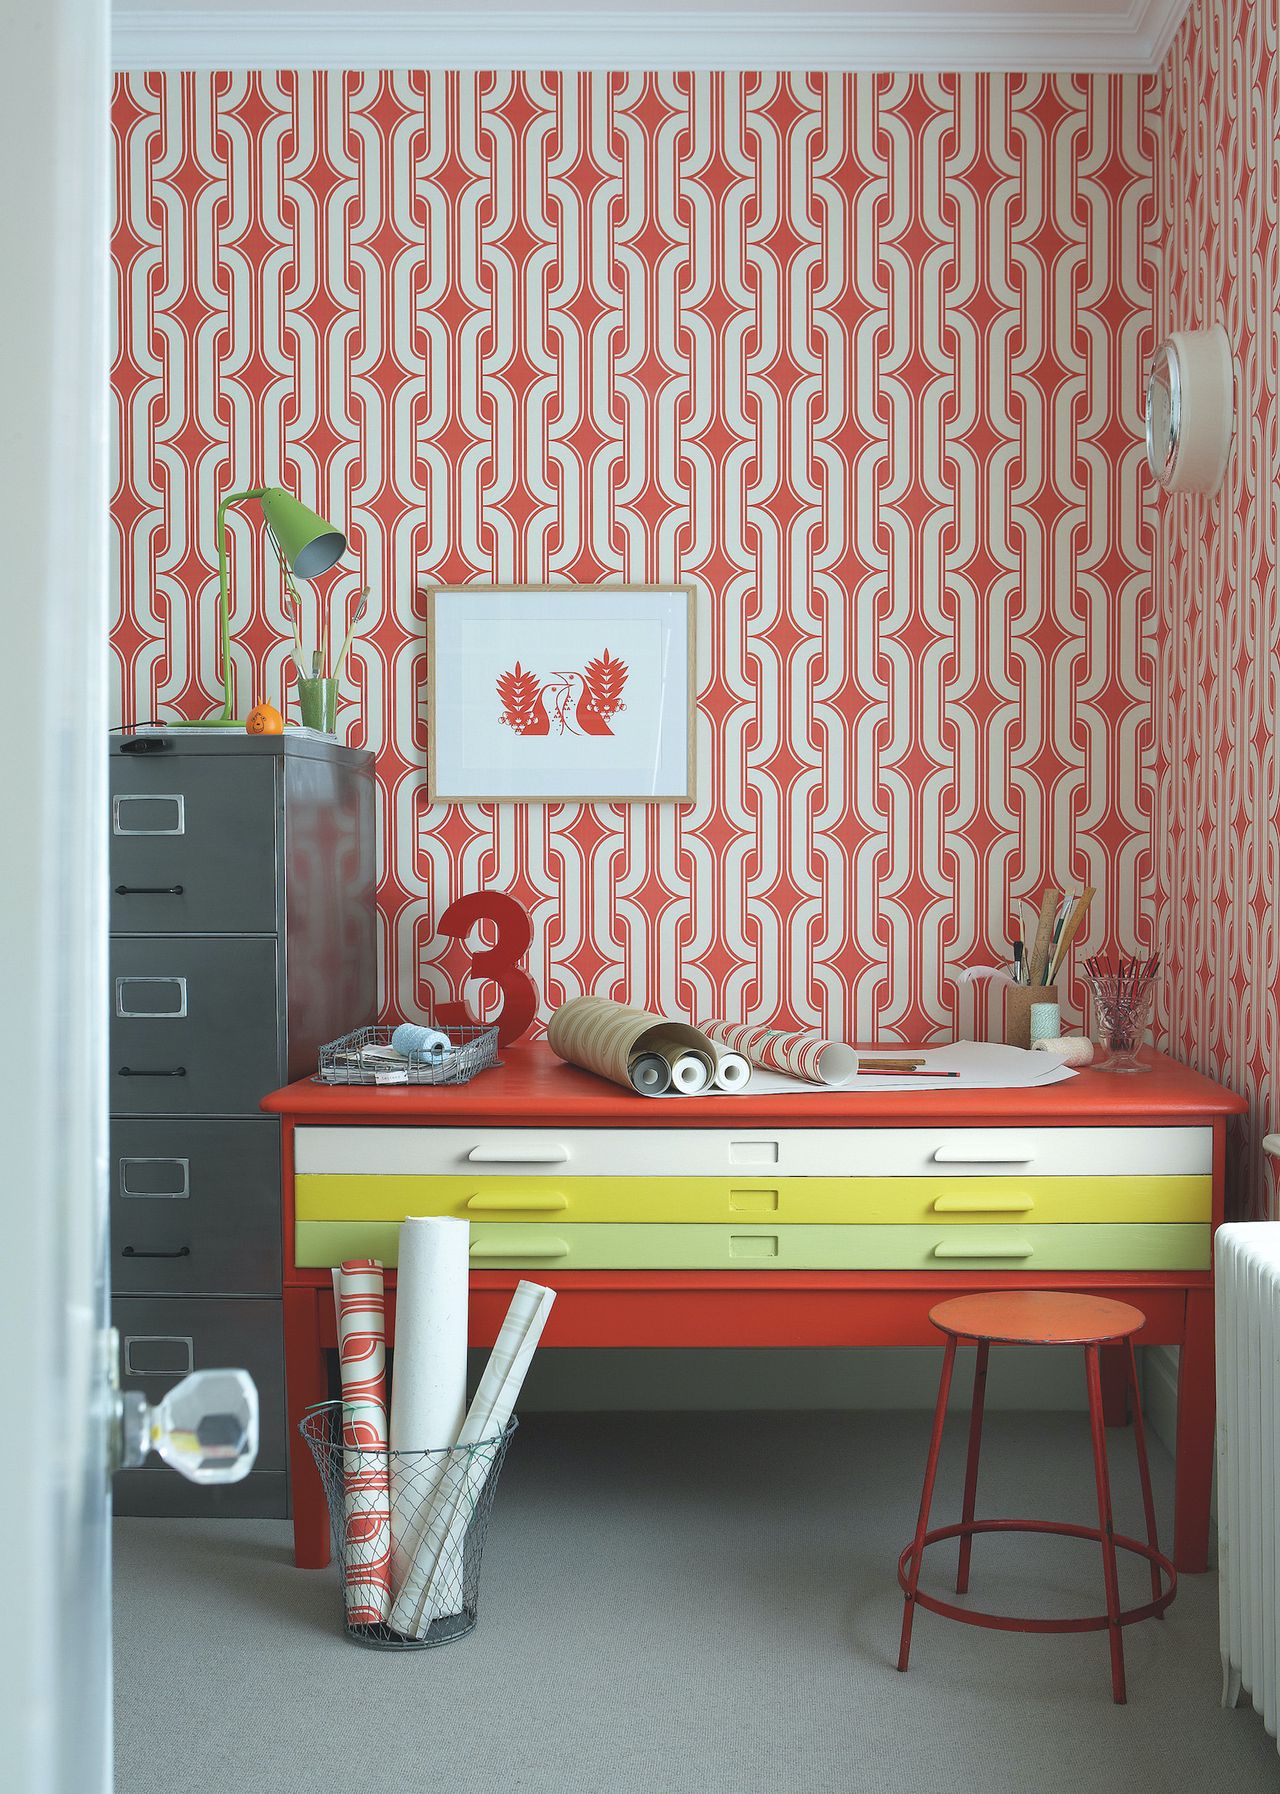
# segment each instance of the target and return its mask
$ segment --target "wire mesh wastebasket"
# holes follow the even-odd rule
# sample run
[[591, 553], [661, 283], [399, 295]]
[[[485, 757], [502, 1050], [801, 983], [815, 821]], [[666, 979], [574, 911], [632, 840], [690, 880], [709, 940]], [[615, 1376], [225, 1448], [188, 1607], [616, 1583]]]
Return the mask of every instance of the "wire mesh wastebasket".
[[518, 1421], [513, 1417], [501, 1434], [475, 1444], [428, 1451], [391, 1451], [363, 1446], [351, 1405], [335, 1400], [312, 1407], [298, 1423], [324, 1485], [343, 1596], [344, 1629], [355, 1642], [377, 1648], [406, 1650], [435, 1647], [465, 1636], [476, 1624], [481, 1563], [498, 1476]]

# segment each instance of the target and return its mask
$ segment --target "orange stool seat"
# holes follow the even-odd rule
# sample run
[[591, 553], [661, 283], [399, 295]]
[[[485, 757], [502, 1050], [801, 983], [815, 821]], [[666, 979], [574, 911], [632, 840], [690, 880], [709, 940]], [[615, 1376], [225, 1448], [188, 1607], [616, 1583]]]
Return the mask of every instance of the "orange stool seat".
[[1137, 1332], [1145, 1323], [1145, 1316], [1130, 1304], [1080, 1293], [1020, 1289], [967, 1295], [940, 1303], [930, 1311], [930, 1321], [943, 1332], [963, 1338], [1028, 1345], [1061, 1345], [1117, 1342]]
[[[1177, 1579], [1173, 1563], [1159, 1550], [1132, 1336], [1145, 1325], [1145, 1316], [1132, 1305], [1086, 1294], [1018, 1289], [975, 1294], [944, 1301], [931, 1310], [930, 1320], [947, 1339], [915, 1536], [899, 1557], [898, 1578], [905, 1596], [898, 1669], [907, 1670], [914, 1610], [918, 1605], [966, 1624], [1023, 1632], [1069, 1632], [1106, 1629], [1109, 1633], [1113, 1700], [1122, 1704], [1126, 1698], [1121, 1627], [1162, 1613], [1176, 1595]], [[974, 1519], [988, 1357], [992, 1343], [1030, 1346], [1079, 1345], [1084, 1351], [1098, 1511], [1098, 1527], [1040, 1520]], [[952, 1538], [960, 1540], [956, 1593], [968, 1591], [973, 1536], [1011, 1531], [1049, 1533], [1097, 1541], [1102, 1550], [1106, 1611], [1086, 1618], [1046, 1619], [994, 1614], [953, 1604], [919, 1589], [921, 1563], [925, 1547]], [[1123, 1343], [1133, 1400], [1134, 1433], [1147, 1533], [1146, 1544], [1116, 1533], [1113, 1523], [1102, 1400], [1101, 1348]], [[977, 1349], [962, 1514], [959, 1524], [929, 1530], [929, 1519], [956, 1352], [961, 1340], [973, 1340]], [[1145, 1559], [1150, 1566], [1151, 1600], [1136, 1608], [1120, 1609], [1116, 1549], [1127, 1550]]]

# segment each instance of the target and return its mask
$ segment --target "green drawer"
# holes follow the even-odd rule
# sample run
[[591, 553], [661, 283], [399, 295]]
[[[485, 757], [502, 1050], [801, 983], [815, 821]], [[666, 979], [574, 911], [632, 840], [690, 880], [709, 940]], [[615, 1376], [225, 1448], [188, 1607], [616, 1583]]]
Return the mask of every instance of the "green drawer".
[[[904, 1225], [563, 1224], [553, 1221], [471, 1224], [472, 1268], [617, 1269], [825, 1269], [1208, 1270], [1210, 1263], [1210, 1227], [1201, 1224], [1015, 1225]], [[398, 1223], [304, 1221], [296, 1224], [297, 1264], [304, 1267], [329, 1267], [350, 1258], [376, 1257], [388, 1266], [397, 1263]]]

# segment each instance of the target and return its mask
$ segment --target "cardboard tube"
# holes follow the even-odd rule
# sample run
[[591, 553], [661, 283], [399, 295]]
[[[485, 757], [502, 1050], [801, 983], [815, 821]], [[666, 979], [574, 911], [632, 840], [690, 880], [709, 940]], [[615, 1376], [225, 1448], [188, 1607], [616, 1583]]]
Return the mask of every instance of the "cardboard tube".
[[662, 1055], [657, 1053], [643, 1053], [635, 1056], [630, 1062], [630, 1080], [634, 1089], [641, 1095], [662, 1095], [669, 1091], [671, 1086], [671, 1067]]

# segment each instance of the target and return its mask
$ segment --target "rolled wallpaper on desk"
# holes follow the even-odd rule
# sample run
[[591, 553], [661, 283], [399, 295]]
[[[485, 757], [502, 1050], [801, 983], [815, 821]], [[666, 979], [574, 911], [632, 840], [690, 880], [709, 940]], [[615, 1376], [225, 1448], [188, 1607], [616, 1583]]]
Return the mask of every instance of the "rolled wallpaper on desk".
[[[717, 1064], [717, 1051], [705, 1033], [685, 1023], [670, 1021], [652, 1013], [601, 997], [583, 996], [561, 1005], [549, 1019], [547, 1040], [557, 1056], [644, 1095], [694, 1095], [711, 1088]], [[657, 1065], [666, 1065], [669, 1078], [650, 1081], [644, 1074]]]
[[345, 1604], [350, 1624], [375, 1624], [386, 1620], [390, 1602], [391, 1540], [387, 1446], [388, 1436], [385, 1372], [385, 1318], [383, 1266], [377, 1260], [348, 1260], [332, 1271], [338, 1339], [339, 1364], [344, 1406], [342, 1420], [345, 1533]]
[[700, 1024], [701, 1032], [709, 1038], [717, 1052], [728, 1049], [758, 1066], [831, 1087], [841, 1087], [857, 1076], [858, 1054], [849, 1046], [809, 1031], [784, 1032], [768, 1026], [732, 1024], [721, 1020], [709, 1020]]

